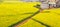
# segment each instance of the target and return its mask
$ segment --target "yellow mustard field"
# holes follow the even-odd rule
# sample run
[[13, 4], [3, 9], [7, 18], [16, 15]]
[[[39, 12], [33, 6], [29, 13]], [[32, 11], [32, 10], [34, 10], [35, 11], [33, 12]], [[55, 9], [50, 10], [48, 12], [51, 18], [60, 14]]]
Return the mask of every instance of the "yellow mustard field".
[[[17, 23], [17, 22], [23, 20], [21, 19], [25, 19], [25, 18], [30, 16], [34, 14], [33, 13], [37, 12], [39, 9], [33, 6], [37, 6], [36, 5], [41, 3], [37, 2], [27, 2], [29, 3], [25, 2], [4, 2], [0, 4], [0, 27], [9, 27], [9, 26], [14, 24]], [[52, 27], [60, 27], [60, 8], [55, 8], [48, 10], [44, 10], [43, 13], [39, 13], [33, 17], [32, 18], [37, 20]], [[30, 20], [23, 24], [20, 24], [22, 25], [17, 27], [46, 27], [46, 26], [40, 23], [38, 23], [38, 22], [31, 19]]]

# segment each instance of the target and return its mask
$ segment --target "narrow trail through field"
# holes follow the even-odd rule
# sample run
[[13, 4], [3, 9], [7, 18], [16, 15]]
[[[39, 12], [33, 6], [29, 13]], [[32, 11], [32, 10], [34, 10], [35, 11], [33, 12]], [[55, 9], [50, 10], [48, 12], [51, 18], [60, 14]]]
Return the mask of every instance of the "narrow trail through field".
[[46, 26], [47, 27], [51, 27], [48, 25], [43, 23], [36, 20], [31, 17], [33, 17], [37, 14], [41, 12], [39, 11], [38, 11], [32, 15], [31, 16], [26, 18], [22, 20], [17, 22], [17, 23], [10, 26], [8, 27], [17, 27], [22, 25], [27, 22], [31, 19], [41, 24], [42, 25]]

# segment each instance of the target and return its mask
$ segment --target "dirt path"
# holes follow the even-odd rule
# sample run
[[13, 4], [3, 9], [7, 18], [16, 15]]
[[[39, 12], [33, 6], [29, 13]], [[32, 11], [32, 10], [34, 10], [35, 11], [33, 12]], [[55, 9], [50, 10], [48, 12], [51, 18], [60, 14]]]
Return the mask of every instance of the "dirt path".
[[13, 27], [18, 27], [24, 24], [30, 20], [31, 19], [33, 18], [30, 18], [22, 22], [15, 26]]

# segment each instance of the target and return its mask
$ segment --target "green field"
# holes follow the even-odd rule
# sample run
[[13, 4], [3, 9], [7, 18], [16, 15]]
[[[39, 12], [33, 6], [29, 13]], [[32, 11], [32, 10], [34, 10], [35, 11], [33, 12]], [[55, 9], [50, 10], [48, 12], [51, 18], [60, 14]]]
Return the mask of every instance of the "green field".
[[[39, 10], [37, 9], [39, 8], [32, 7], [35, 6], [37, 4], [39, 4], [39, 2], [28, 2], [30, 3], [24, 2], [2, 2], [4, 3], [0, 4], [0, 27], [9, 27], [9, 26], [14, 24], [17, 23], [17, 22], [22, 20], [23, 19], [32, 15]], [[44, 12], [42, 13], [40, 13], [36, 15], [33, 17], [32, 18], [44, 23], [45, 24], [46, 24], [52, 27], [60, 27], [60, 8], [53, 8], [55, 9], [48, 10], [44, 10]], [[47, 27], [31, 19], [29, 21], [25, 23], [18, 27]]]

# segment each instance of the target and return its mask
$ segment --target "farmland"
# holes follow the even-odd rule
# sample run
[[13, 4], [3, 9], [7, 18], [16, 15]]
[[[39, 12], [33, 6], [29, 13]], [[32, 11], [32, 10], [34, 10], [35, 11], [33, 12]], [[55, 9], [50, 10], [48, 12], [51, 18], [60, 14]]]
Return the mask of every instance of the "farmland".
[[[38, 8], [34, 7], [36, 4], [41, 4], [38, 2], [27, 2], [29, 3], [25, 2], [4, 2], [0, 4], [0, 27], [9, 27], [9, 26], [14, 24], [18, 22], [18, 21], [22, 21], [21, 20], [26, 18], [27, 17], [31, 16], [32, 15], [39, 10]], [[52, 27], [60, 27], [60, 8], [54, 8], [50, 10], [44, 10], [43, 13], [39, 13], [33, 17], [32, 18], [42, 22], [45, 24], [46, 24]], [[29, 21], [25, 23], [18, 27], [45, 27], [45, 26], [31, 19]]]

